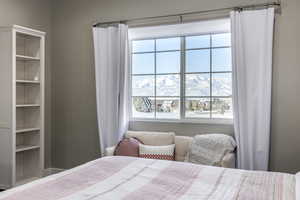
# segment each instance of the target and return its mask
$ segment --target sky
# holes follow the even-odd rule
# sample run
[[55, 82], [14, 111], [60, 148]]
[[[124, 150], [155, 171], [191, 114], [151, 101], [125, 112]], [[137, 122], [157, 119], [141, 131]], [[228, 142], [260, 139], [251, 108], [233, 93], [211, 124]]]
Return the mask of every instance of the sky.
[[[212, 64], [212, 71], [216, 72], [231, 71], [231, 64], [230, 33], [226, 33], [224, 34], [194, 36], [188, 36], [185, 40], [185, 51], [186, 73], [200, 73], [198, 74], [185, 74], [186, 84], [186, 96], [210, 96], [210, 67]], [[133, 96], [154, 96], [154, 76], [150, 74], [155, 74], [155, 58], [156, 60], [156, 73], [180, 73], [180, 50], [181, 42], [179, 37], [172, 38], [156, 39], [156, 44], [154, 40], [140, 40], [132, 42], [132, 74], [149, 74], [144, 76], [133, 76]], [[157, 95], [162, 96], [180, 96], [180, 76], [175, 74], [173, 75], [157, 75], [156, 80]], [[214, 73], [212, 76], [212, 96], [230, 96], [232, 92], [231, 89], [231, 73]], [[156, 59], [154, 52], [156, 48]]]
[[[156, 39], [156, 45], [154, 40], [140, 40], [132, 42], [132, 65], [133, 63], [132, 70], [133, 74], [154, 74], [155, 68], [155, 56], [154, 52], [156, 48], [156, 67], [157, 73], [180, 73], [180, 48], [181, 42], [179, 37], [174, 38]], [[208, 35], [186, 37], [185, 43], [186, 55], [186, 72], [210, 72], [210, 51], [212, 51], [212, 63], [213, 71], [231, 71], [231, 48], [221, 48], [230, 46], [230, 33], [218, 34], [210, 36]], [[212, 50], [204, 48], [210, 48], [210, 42], [211, 44]], [[166, 52], [160, 52], [162, 51], [168, 51]]]

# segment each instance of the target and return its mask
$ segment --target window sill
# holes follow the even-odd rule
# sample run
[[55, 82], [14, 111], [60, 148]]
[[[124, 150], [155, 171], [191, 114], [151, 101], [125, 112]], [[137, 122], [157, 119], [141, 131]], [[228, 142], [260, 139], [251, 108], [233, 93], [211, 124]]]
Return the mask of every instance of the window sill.
[[165, 123], [190, 124], [198, 124], [215, 125], [233, 125], [233, 119], [187, 119], [183, 120], [171, 119], [156, 119], [138, 118], [134, 118], [130, 119], [130, 122], [143, 122], [160, 123]]

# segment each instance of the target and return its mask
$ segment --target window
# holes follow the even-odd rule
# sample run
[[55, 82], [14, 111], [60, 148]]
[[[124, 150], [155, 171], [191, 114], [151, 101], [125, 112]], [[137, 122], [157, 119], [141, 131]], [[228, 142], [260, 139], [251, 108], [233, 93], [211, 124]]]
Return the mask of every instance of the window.
[[210, 33], [212, 34], [187, 36], [132, 40], [132, 71], [131, 78], [132, 88], [131, 92], [132, 96], [132, 118], [155, 119], [175, 119], [179, 120], [192, 119], [232, 119], [232, 88], [231, 49], [230, 33]]

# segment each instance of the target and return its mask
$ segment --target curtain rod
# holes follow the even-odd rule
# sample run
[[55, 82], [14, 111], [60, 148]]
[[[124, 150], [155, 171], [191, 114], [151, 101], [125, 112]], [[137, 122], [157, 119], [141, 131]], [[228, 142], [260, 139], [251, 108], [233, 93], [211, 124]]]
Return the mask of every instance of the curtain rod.
[[230, 10], [238, 10], [243, 11], [241, 10], [255, 9], [269, 7], [281, 7], [281, 3], [279, 2], [271, 2], [269, 3], [257, 4], [242, 6], [231, 7], [215, 9], [207, 10], [203, 11], [189, 12], [178, 14], [165, 15], [152, 17], [135, 18], [126, 20], [113, 21], [103, 22], [98, 22], [94, 24], [93, 23], [93, 27], [97, 27], [97, 26], [113, 24], [122, 23], [126, 24], [127, 23], [132, 21], [141, 20], [148, 20], [161, 18], [170, 17], [180, 17], [180, 18], [186, 15], [201, 14], [206, 13], [223, 11]]

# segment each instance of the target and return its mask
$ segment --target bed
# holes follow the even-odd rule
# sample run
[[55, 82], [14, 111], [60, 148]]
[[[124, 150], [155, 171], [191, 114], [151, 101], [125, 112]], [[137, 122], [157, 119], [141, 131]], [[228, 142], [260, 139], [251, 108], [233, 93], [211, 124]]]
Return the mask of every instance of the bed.
[[0, 200], [59, 200], [116, 200], [120, 199], [129, 200], [147, 200], [166, 199], [171, 200], [175, 199], [186, 200], [239, 200], [295, 200], [300, 198], [295, 196], [299, 188], [300, 176], [282, 173], [251, 171], [224, 168], [199, 165], [181, 162], [146, 159], [131, 157], [121, 157], [115, 156], [101, 158], [75, 168], [35, 181], [31, 183], [8, 190], [0, 194]]

